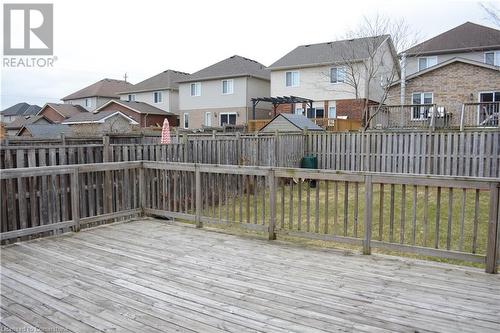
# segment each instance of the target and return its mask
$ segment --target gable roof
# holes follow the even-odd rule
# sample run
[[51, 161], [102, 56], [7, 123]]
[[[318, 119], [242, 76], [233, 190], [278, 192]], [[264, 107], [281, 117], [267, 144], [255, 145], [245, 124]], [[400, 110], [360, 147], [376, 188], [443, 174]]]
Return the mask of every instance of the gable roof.
[[1, 111], [1, 114], [4, 116], [30, 115], [35, 114], [41, 109], [38, 105], [31, 105], [27, 103], [23, 102], [22, 103], [18, 103], [12, 106]]
[[276, 119], [279, 117], [283, 117], [285, 119], [298, 129], [302, 131], [306, 129], [312, 131], [324, 131], [324, 129], [319, 126], [306, 117], [298, 114], [281, 113], [277, 115], [263, 127], [259, 130], [261, 131], [269, 125]]
[[147, 103], [135, 101], [113, 100], [111, 100], [106, 103], [93, 112], [101, 112], [100, 110], [104, 109], [110, 105], [115, 104], [120, 105], [140, 114], [146, 114], [169, 115], [175, 115], [174, 113], [163, 110], [153, 106]]
[[129, 87], [129, 88], [120, 92], [121, 93], [145, 92], [149, 91], [173, 89], [178, 89], [178, 81], [186, 78], [191, 74], [182, 72], [169, 69], [145, 80]]
[[87, 113], [90, 111], [88, 111], [83, 107], [79, 105], [68, 104], [58, 103], [48, 103], [43, 106], [38, 113], [38, 114], [42, 113], [45, 108], [50, 107], [62, 116], [66, 118], [70, 117], [76, 114], [83, 112]]
[[343, 63], [347, 59], [350, 61], [361, 61], [368, 58], [370, 49], [377, 48], [386, 40], [391, 37], [388, 35], [380, 35], [380, 36], [343, 40], [316, 44], [302, 45], [297, 47], [275, 62], [269, 67], [271, 70], [285, 68], [303, 67], [323, 65], [327, 65], [335, 63]]
[[67, 135], [72, 133], [72, 130], [70, 126], [61, 124], [30, 124], [24, 126], [18, 131], [17, 136], [25, 129], [29, 131], [33, 137], [42, 138], [56, 138], [61, 136], [62, 133]]
[[237, 77], [248, 76], [270, 81], [270, 71], [263, 65], [257, 61], [236, 55], [234, 55], [217, 63], [205, 68], [190, 75], [184, 79], [182, 79], [178, 82], [188, 82]]
[[126, 115], [119, 111], [108, 110], [110, 111], [90, 112], [77, 114], [62, 122], [62, 124], [74, 124], [97, 123], [104, 123], [107, 119], [112, 117], [118, 115], [126, 119], [133, 124], [139, 124], [135, 120]]
[[[429, 67], [424, 70], [422, 70], [407, 76], [406, 79], [407, 81], [421, 76], [438, 69], [449, 65], [458, 62], [471, 65], [480, 67], [496, 71], [500, 73], [500, 67], [472, 60], [465, 58], [455, 57], [450, 59], [433, 66]], [[402, 82], [399, 80], [391, 85], [392, 86], [398, 85]]]
[[60, 100], [66, 101], [65, 100], [77, 99], [89, 97], [101, 97], [118, 98], [118, 93], [126, 90], [132, 86], [132, 84], [128, 82], [122, 80], [118, 80], [105, 78], [78, 91], [64, 97]]
[[42, 115], [35, 115], [33, 116], [29, 116], [21, 117], [17, 119], [12, 122], [5, 125], [6, 130], [7, 129], [17, 129], [21, 128], [25, 125], [32, 124], [36, 123], [42, 119], [48, 122], [48, 123], [52, 123], [49, 119]]
[[484, 26], [470, 22], [465, 23], [425, 41], [405, 51], [406, 55], [428, 55], [445, 53], [466, 52], [495, 49], [500, 49], [500, 30]]

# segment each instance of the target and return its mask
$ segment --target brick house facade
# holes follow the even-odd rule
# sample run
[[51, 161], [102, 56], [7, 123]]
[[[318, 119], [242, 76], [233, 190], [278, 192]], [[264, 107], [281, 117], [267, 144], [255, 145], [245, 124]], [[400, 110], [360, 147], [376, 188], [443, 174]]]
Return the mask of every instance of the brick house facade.
[[[167, 118], [171, 127], [178, 126], [178, 117], [170, 113], [164, 112], [164, 114], [152, 114], [145, 112], [138, 112], [128, 107], [115, 102], [111, 102], [98, 109], [98, 111], [119, 111], [133, 119], [138, 122], [140, 127], [149, 127], [162, 126], [164, 119]], [[124, 100], [120, 102], [125, 103]]]
[[[432, 93], [432, 103], [445, 108], [445, 112], [451, 114], [451, 126], [459, 126], [460, 120], [461, 110], [463, 103], [474, 103], [479, 102], [480, 93], [500, 91], [500, 68], [469, 60], [456, 58], [451, 61], [438, 65], [435, 69], [427, 70], [417, 73], [408, 77], [406, 81], [405, 96], [405, 104], [413, 104], [413, 94]], [[400, 85], [397, 84], [390, 88], [389, 97], [386, 104], [391, 105], [400, 105]], [[400, 122], [400, 113], [393, 112], [390, 116], [391, 121]], [[408, 113], [404, 115], [409, 118], [412, 116]]]
[[[336, 117], [346, 117], [347, 119], [358, 120], [362, 120], [363, 116], [363, 112], [365, 104], [365, 99], [343, 99], [334, 101], [336, 109]], [[291, 104], [284, 104], [278, 105], [276, 112], [277, 114], [282, 113], [294, 113], [295, 108], [299, 107], [305, 110], [308, 106], [304, 103], [304, 104], [295, 106]], [[331, 101], [322, 101], [319, 102], [324, 109], [324, 114], [323, 118], [329, 118], [328, 113], [329, 107], [334, 103]], [[375, 102], [370, 101], [369, 104], [374, 104]]]

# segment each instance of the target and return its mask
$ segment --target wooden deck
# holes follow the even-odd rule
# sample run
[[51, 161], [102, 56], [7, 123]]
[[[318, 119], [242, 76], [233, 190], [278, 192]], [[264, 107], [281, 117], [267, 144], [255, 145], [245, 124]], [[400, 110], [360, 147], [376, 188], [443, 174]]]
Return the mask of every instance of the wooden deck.
[[500, 332], [500, 276], [485, 274], [483, 270], [379, 255], [365, 256], [341, 251], [312, 249], [284, 243], [230, 235], [171, 224], [157, 220], [143, 220], [99, 227], [80, 232], [3, 247], [1, 253], [1, 331], [34, 332], [38, 329], [54, 332], [178, 332], [332, 332], [336, 331], [371, 332]]

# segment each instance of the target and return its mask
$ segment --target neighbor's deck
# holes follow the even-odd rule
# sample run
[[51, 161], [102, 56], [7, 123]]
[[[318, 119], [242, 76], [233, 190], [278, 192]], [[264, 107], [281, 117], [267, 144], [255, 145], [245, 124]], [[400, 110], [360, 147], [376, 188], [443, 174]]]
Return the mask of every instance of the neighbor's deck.
[[500, 276], [487, 274], [478, 269], [376, 255], [346, 255], [343, 251], [311, 249], [283, 243], [242, 237], [168, 224], [164, 221], [145, 220], [104, 226], [73, 234], [17, 244], [2, 248], [1, 295], [1, 329], [36, 331], [35, 327], [53, 332], [73, 331], [78, 332], [110, 331], [155, 332], [216, 332], [227, 331], [238, 332], [263, 331], [267, 332], [382, 331], [414, 332], [500, 332]]

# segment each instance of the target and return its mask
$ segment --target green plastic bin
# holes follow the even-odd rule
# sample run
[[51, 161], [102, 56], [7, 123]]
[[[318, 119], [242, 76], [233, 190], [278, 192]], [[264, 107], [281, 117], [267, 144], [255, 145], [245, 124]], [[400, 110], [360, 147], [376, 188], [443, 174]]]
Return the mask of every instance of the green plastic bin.
[[[309, 156], [304, 156], [301, 160], [301, 168], [314, 169], [318, 169], [318, 160], [316, 156], [308, 155]], [[316, 180], [308, 180], [309, 185], [311, 188], [315, 188], [316, 186]]]

